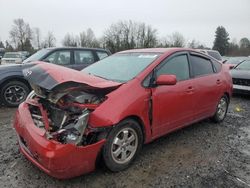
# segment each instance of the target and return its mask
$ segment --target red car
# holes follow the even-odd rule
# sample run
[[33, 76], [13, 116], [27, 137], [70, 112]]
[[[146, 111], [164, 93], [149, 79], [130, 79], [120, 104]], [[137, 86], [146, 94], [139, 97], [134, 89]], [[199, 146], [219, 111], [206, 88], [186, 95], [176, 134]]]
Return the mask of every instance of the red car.
[[104, 59], [84, 69], [80, 72], [55, 65], [43, 63], [38, 63], [24, 70], [24, 74], [34, 90], [28, 97], [26, 101], [20, 105], [16, 113], [14, 124], [18, 137], [21, 152], [33, 163], [49, 175], [60, 179], [69, 178], [93, 171], [99, 155], [107, 167], [112, 171], [119, 171], [128, 167], [138, 154], [143, 144], [148, 143], [161, 136], [206, 118], [211, 118], [216, 122], [221, 122], [225, 118], [232, 91], [232, 79], [227, 69], [219, 62], [202, 53], [188, 49], [178, 48], [168, 49], [139, 49], [120, 52]]

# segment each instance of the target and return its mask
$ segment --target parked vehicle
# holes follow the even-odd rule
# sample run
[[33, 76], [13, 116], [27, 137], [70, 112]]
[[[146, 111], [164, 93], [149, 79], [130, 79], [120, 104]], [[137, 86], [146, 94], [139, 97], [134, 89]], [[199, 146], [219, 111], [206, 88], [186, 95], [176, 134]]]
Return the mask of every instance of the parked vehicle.
[[25, 59], [29, 57], [30, 55], [31, 54], [27, 51], [19, 51], [19, 53], [21, 53], [24, 58]]
[[0, 63], [1, 65], [1, 60], [4, 55], [5, 51], [5, 49], [4, 48], [0, 48]]
[[216, 59], [221, 62], [223, 61], [221, 54], [216, 50], [211, 50], [203, 49], [199, 49], [197, 50], [208, 55]]
[[2, 58], [1, 61], [2, 66], [4, 64], [21, 64], [24, 58], [24, 56], [22, 56], [22, 54], [18, 52], [6, 52]]
[[24, 70], [24, 74], [34, 90], [29, 96], [26, 101], [19, 106], [15, 117], [14, 126], [17, 133], [21, 152], [34, 164], [49, 175], [62, 179], [77, 176], [94, 170], [99, 154], [101, 155], [106, 166], [112, 171], [119, 171], [128, 167], [139, 153], [143, 143], [148, 143], [161, 136], [206, 118], [211, 118], [216, 122], [222, 122], [226, 115], [232, 90], [232, 79], [227, 68], [218, 61], [211, 57], [193, 50], [179, 48], [161, 49], [139, 49], [120, 52], [106, 58], [84, 69], [80, 72], [50, 64], [38, 63]]
[[246, 94], [250, 94], [250, 58], [249, 60], [245, 60], [237, 65], [236, 65], [234, 69], [231, 70], [231, 73], [233, 81], [233, 92], [235, 93]]
[[106, 57], [111, 54], [109, 51], [102, 49], [81, 48], [68, 47], [63, 47], [59, 48], [49, 48], [43, 49], [37, 52], [28, 58], [22, 63], [27, 63], [35, 61], [42, 61], [51, 63], [64, 66], [70, 68], [77, 70], [81, 70], [86, 67], [97, 61]]
[[[101, 49], [77, 48], [50, 48], [44, 49], [39, 51], [25, 60], [23, 64], [9, 65], [1, 65], [0, 68], [0, 101], [6, 105], [11, 107], [18, 106], [22, 102], [23, 102], [31, 90], [30, 84], [26, 81], [23, 75], [22, 71], [26, 64], [31, 64], [32, 62], [37, 60], [50, 62], [51, 64], [55, 64], [65, 66], [72, 69], [81, 70], [82, 68], [87, 66], [111, 54], [109, 53], [111, 52]], [[63, 72], [60, 74], [64, 74]]]
[[238, 57], [231, 57], [226, 61], [225, 62], [226, 65], [231, 69], [238, 65], [240, 63], [244, 61], [245, 60], [250, 59], [249, 57], [244, 56], [240, 56]]

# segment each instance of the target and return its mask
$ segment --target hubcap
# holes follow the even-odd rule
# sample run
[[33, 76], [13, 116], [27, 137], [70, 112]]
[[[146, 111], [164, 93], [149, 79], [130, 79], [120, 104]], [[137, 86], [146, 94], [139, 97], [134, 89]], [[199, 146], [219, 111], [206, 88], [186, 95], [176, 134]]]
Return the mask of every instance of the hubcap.
[[217, 110], [217, 114], [219, 118], [219, 119], [223, 119], [225, 116], [227, 108], [227, 103], [225, 98], [221, 98], [220, 102], [219, 102]]
[[135, 154], [138, 146], [138, 138], [137, 134], [134, 129], [130, 128], [125, 128], [121, 130], [120, 130], [114, 138], [111, 149], [112, 158], [116, 163], [123, 164], [131, 160]]
[[27, 95], [27, 94], [24, 88], [20, 86], [16, 85], [11, 85], [13, 86], [9, 86], [4, 92], [4, 97], [7, 102], [13, 104], [18, 104], [24, 100]]

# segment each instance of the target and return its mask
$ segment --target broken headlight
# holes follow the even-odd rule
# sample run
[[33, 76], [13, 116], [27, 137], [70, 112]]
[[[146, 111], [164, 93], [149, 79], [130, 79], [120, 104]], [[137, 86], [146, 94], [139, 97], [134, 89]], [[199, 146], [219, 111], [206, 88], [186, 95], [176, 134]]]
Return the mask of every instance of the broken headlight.
[[71, 144], [80, 145], [82, 141], [82, 138], [88, 123], [89, 116], [89, 112], [88, 110], [84, 110], [82, 114], [73, 122], [67, 125], [62, 129], [59, 130], [55, 132], [50, 135], [52, 138], [56, 138], [59, 141], [66, 144]]

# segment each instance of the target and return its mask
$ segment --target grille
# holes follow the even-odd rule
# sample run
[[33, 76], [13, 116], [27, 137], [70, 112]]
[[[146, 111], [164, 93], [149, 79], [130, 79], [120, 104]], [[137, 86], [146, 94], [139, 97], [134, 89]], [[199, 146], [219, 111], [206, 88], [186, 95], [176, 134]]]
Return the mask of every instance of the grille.
[[250, 86], [250, 80], [246, 79], [239, 79], [233, 78], [233, 84], [238, 85]]

